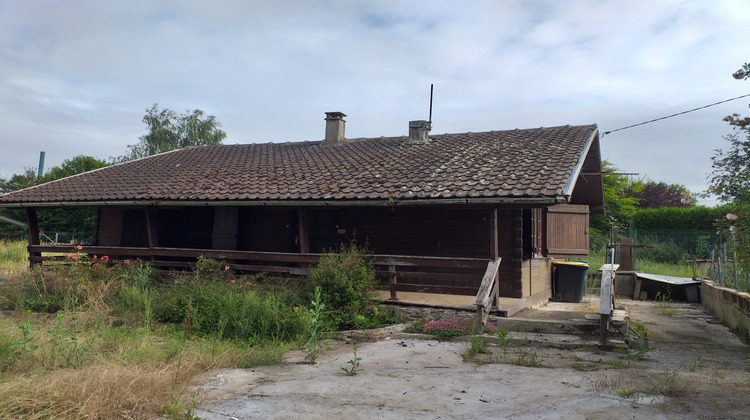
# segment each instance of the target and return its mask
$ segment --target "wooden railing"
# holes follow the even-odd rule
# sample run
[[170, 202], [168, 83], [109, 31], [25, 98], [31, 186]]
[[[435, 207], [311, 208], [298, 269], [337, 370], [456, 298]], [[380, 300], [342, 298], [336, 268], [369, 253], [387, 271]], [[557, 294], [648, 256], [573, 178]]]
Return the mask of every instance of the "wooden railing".
[[[79, 249], [69, 245], [34, 245], [28, 247], [30, 264], [42, 264], [47, 261], [66, 260], [66, 254], [79, 253], [100, 256], [106, 255], [114, 260], [141, 259], [148, 261], [154, 267], [159, 269], [180, 268], [188, 269], [194, 267], [197, 258], [202, 257], [223, 261], [234, 270], [256, 272], [285, 273], [295, 275], [307, 275], [309, 266], [317, 262], [323, 254], [313, 253], [294, 253], [168, 248], [83, 246]], [[488, 259], [392, 255], [377, 255], [371, 255], [379, 279], [388, 284], [392, 300], [398, 300], [398, 291], [411, 292], [474, 295], [477, 289], [479, 277], [487, 265]], [[60, 255], [48, 255], [42, 256], [42, 253], [55, 253]]]
[[497, 308], [499, 304], [499, 269], [501, 258], [498, 258], [494, 261], [489, 261], [478, 292], [476, 296], [475, 304], [477, 308], [477, 327], [480, 332], [486, 324], [490, 311]]

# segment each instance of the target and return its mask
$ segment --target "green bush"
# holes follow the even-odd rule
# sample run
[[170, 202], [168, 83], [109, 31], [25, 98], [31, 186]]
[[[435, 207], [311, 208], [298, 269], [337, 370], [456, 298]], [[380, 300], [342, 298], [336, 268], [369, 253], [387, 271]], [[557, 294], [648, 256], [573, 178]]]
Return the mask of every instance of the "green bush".
[[639, 209], [634, 215], [632, 219], [631, 226], [635, 229], [668, 229], [691, 230], [713, 230], [716, 220], [724, 218], [730, 209], [727, 205], [711, 208], [702, 206], [686, 207], [664, 207], [652, 209]]
[[395, 311], [382, 309], [374, 302], [375, 294], [375, 271], [371, 260], [368, 256], [365, 248], [352, 244], [341, 248], [338, 252], [331, 251], [323, 256], [318, 263], [311, 268], [309, 277], [311, 290], [319, 286], [322, 291], [323, 302], [326, 306], [325, 316], [333, 329], [372, 328], [382, 325], [382, 321], [389, 322]]

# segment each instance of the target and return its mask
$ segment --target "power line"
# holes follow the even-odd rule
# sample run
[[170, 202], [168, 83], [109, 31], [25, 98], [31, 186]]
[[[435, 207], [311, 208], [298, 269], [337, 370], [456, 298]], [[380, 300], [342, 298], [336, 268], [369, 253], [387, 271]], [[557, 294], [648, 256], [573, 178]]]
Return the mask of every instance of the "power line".
[[750, 96], [750, 94], [746, 94], [741, 96], [740, 96], [707, 105], [685, 111], [654, 119], [635, 124], [604, 132], [602, 136], [607, 135], [614, 132], [623, 130], [647, 124], [666, 119], [703, 109], [718, 105], [724, 103], [739, 99]]

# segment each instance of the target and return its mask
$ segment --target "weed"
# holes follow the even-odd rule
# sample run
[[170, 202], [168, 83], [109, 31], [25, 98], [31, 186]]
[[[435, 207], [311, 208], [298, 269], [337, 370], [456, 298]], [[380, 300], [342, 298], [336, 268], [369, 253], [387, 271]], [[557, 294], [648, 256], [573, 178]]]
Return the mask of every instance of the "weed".
[[578, 362], [574, 362], [569, 365], [570, 368], [579, 371], [595, 371], [599, 369], [595, 366], [590, 365], [583, 363]]
[[677, 370], [669, 370], [655, 373], [649, 375], [650, 385], [649, 393], [655, 395], [672, 396], [676, 396], [682, 393], [685, 389], [685, 384], [682, 380], [681, 376]]
[[[92, 333], [81, 343], [79, 339], [80, 332], [67, 327], [64, 324], [65, 313], [61, 311], [57, 313], [56, 321], [56, 325], [49, 329], [49, 333], [51, 336], [49, 358], [53, 365], [77, 369], [83, 366], [90, 358], [91, 348], [97, 334]], [[77, 319], [75, 315], [71, 320], [71, 324], [75, 326]], [[58, 363], [57, 359], [62, 359]]]
[[353, 346], [353, 358], [346, 362], [351, 366], [349, 368], [345, 367], [340, 367], [344, 371], [346, 375], [351, 376], [355, 375], [361, 370], [359, 367], [361, 358], [357, 354], [358, 349], [356, 345]]
[[634, 323], [630, 330], [631, 334], [626, 337], [627, 350], [619, 350], [625, 353], [628, 358], [632, 361], [638, 361], [644, 359], [646, 354], [650, 351], [654, 350], [654, 348], [650, 347], [646, 327], [642, 324]]
[[186, 402], [183, 401], [183, 397], [185, 390], [184, 388], [178, 392], [174, 389], [171, 390], [169, 394], [171, 398], [170, 403], [164, 407], [163, 412], [171, 419], [199, 419], [195, 416], [196, 398], [196, 394], [192, 393], [190, 399]]
[[538, 358], [537, 352], [530, 351], [525, 349], [520, 349], [517, 354], [515, 358], [510, 358], [509, 363], [519, 366], [532, 367], [541, 367], [543, 366], [542, 362]]
[[619, 358], [617, 359], [607, 359], [605, 363], [611, 367], [620, 368], [629, 366], [629, 362], [628, 361], [624, 359]]
[[38, 349], [38, 345], [34, 344], [34, 338], [31, 329], [31, 311], [27, 309], [25, 321], [19, 328], [22, 332], [23, 337], [20, 342], [13, 343], [9, 346], [12, 353], [12, 359], [18, 359], [31, 360], [35, 359], [34, 351]]
[[697, 371], [701, 366], [702, 364], [702, 355], [698, 355], [691, 366], [689, 368], [690, 371], [693, 372]]
[[322, 315], [326, 305], [322, 302], [321, 295], [321, 291], [320, 287], [315, 287], [314, 299], [311, 303], [312, 307], [308, 309], [310, 317], [306, 329], [307, 339], [304, 350], [307, 355], [306, 358], [314, 365], [318, 356], [321, 352], [328, 342], [328, 338], [324, 326]]
[[630, 388], [623, 388], [617, 391], [617, 395], [623, 398], [629, 398], [634, 396], [638, 394], [640, 392], [636, 389]]
[[468, 354], [469, 357], [473, 357], [479, 354], [485, 354], [489, 353], [486, 343], [482, 337], [476, 336], [472, 336], [469, 341], [469, 345]]
[[605, 376], [605, 377], [596, 380], [592, 382], [592, 387], [595, 392], [609, 391], [617, 389], [620, 387], [620, 383], [619, 379], [611, 378]]
[[661, 309], [662, 314], [667, 315], [673, 315], [675, 310], [670, 309], [671, 305], [671, 290], [668, 288], [666, 292], [657, 292], [655, 298], [658, 304]]

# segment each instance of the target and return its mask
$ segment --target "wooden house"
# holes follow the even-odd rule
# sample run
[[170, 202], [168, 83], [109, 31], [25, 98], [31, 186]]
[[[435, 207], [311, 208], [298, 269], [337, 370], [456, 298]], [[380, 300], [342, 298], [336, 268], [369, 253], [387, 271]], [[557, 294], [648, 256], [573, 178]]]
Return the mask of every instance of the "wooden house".
[[430, 133], [428, 121], [410, 121], [408, 136], [346, 139], [344, 113], [326, 113], [325, 140], [319, 141], [191, 147], [116, 165], [0, 196], [0, 207], [26, 208], [29, 224], [29, 252], [32, 263], [43, 263], [42, 252], [69, 250], [70, 246], [40, 246], [36, 212], [55, 207], [86, 206], [97, 209], [95, 241], [83, 251], [118, 258], [143, 258], [162, 268], [189, 266], [200, 255], [224, 260], [240, 270], [301, 273], [325, 251], [353, 241], [370, 247], [382, 275], [395, 291], [421, 291], [476, 295], [484, 277], [492, 277], [495, 288], [491, 295], [523, 299], [529, 305], [551, 297], [550, 261], [554, 258], [581, 258], [588, 255], [588, 213], [604, 211], [599, 137], [596, 125], [572, 126], [437, 135]]

